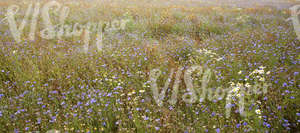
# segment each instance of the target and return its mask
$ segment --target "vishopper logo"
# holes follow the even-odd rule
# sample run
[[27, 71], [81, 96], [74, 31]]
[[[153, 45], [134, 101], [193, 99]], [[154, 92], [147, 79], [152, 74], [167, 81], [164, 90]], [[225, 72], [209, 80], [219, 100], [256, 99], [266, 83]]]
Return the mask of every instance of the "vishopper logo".
[[[104, 22], [102, 21], [97, 23], [93, 23], [89, 22], [84, 25], [82, 24], [76, 23], [73, 25], [68, 25], [64, 23], [69, 14], [70, 10], [68, 7], [63, 6], [59, 3], [55, 1], [51, 1], [46, 3], [42, 8], [39, 2], [35, 4], [29, 4], [24, 17], [19, 26], [17, 26], [16, 15], [20, 8], [18, 5], [12, 5], [8, 7], [7, 11], [6, 16], [3, 20], [7, 20], [10, 31], [15, 41], [18, 43], [22, 42], [23, 38], [22, 37], [25, 26], [27, 25], [31, 15], [31, 22], [29, 31], [29, 35], [28, 39], [31, 41], [35, 40], [38, 21], [40, 14], [42, 19], [42, 24], [44, 25], [44, 29], [41, 30], [39, 34], [41, 38], [49, 40], [50, 39], [61, 39], [69, 37], [81, 37], [83, 44], [83, 51], [87, 53], [89, 49], [89, 44], [92, 37], [91, 34], [96, 32], [95, 39], [95, 44], [98, 51], [102, 50], [103, 46], [103, 41], [104, 31], [109, 32], [117, 31], [125, 29], [126, 25], [130, 20], [127, 18], [119, 20], [115, 20], [111, 22]], [[57, 23], [53, 22], [50, 18], [54, 18], [55, 17], [59, 18]], [[51, 9], [54, 9], [54, 14], [53, 12]]]
[[[249, 98], [251, 103], [255, 102], [253, 99], [251, 100], [252, 95], [257, 95], [266, 94], [268, 89], [272, 85], [265, 81], [265, 77], [261, 75], [264, 74], [264, 66], [257, 69], [249, 75], [257, 78], [253, 85], [240, 83], [236, 83], [230, 82], [230, 86], [226, 88], [224, 87], [217, 87], [213, 92], [213, 89], [208, 87], [209, 82], [212, 80], [213, 72], [211, 69], [200, 66], [195, 65], [190, 67], [185, 70], [184, 75], [184, 80], [186, 88], [186, 92], [182, 96], [182, 100], [189, 104], [194, 104], [198, 99], [200, 103], [207, 99], [210, 101], [216, 100], [219, 101], [225, 98], [226, 118], [230, 117], [231, 110], [234, 100], [238, 104], [239, 108], [239, 112], [242, 116], [246, 116], [245, 110], [244, 110], [247, 103], [245, 103], [245, 98]], [[163, 87], [160, 90], [157, 82], [162, 73], [160, 69], [154, 69], [150, 71], [149, 79], [151, 91], [152, 89], [153, 97], [158, 106], [163, 106], [163, 102], [166, 96], [166, 92], [172, 80], [174, 69], [171, 69], [170, 73]], [[180, 78], [183, 72], [184, 68], [183, 66], [176, 71], [175, 80], [173, 85], [173, 89], [171, 95], [170, 100], [168, 100], [169, 104], [173, 105], [177, 103], [179, 91]], [[201, 85], [199, 88], [195, 88], [193, 83], [193, 73], [202, 76], [202, 79], [200, 79]], [[232, 99], [240, 99], [238, 101]], [[265, 73], [268, 74], [269, 72]]]
[[299, 20], [300, 12], [300, 5], [296, 5], [290, 8], [291, 13], [291, 17], [286, 20], [289, 21], [291, 20], [293, 24], [295, 32], [297, 36], [297, 39], [300, 40], [300, 18]]

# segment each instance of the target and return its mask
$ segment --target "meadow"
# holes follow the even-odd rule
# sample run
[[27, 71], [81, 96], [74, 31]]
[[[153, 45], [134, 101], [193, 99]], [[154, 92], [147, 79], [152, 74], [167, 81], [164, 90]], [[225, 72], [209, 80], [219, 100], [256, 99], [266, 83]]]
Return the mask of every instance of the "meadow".
[[[18, 26], [22, 21], [30, 3], [39, 1], [29, 0], [0, 0], [0, 74], [0, 132], [46, 132], [50, 130], [57, 130], [61, 132], [136, 132], [140, 133], [149, 132], [179, 132], [192, 133], [213, 132], [222, 133], [229, 132], [300, 132], [300, 87], [299, 82], [300, 42], [297, 38], [292, 21], [286, 21], [291, 15], [289, 8], [275, 8], [270, 6], [236, 7], [207, 5], [202, 7], [201, 2], [193, 0], [188, 1], [174, 0], [132, 0], [128, 1], [120, 0], [73, 0], [67, 1], [57, 0], [61, 5], [69, 8], [69, 14], [63, 23], [69, 25], [93, 23], [101, 24], [102, 28], [96, 27], [102, 33], [101, 48], [95, 46], [97, 32], [91, 32], [88, 37], [83, 33], [77, 36], [63, 36], [55, 38], [45, 39], [38, 34], [45, 27], [41, 17], [37, 17], [36, 32], [34, 39], [30, 39], [31, 23], [31, 16], [20, 37], [20, 42], [15, 40], [7, 19], [7, 10], [12, 4], [20, 7], [15, 15]], [[156, 77], [155, 83], [159, 89], [165, 88], [165, 96], [162, 100], [162, 105], [157, 104], [153, 91], [153, 81], [151, 77], [152, 70], [158, 70], [162, 73]], [[195, 70], [190, 76], [192, 80], [192, 86], [188, 84], [184, 73], [192, 66], [200, 66], [212, 73], [207, 78], [204, 73]], [[61, 11], [54, 8], [49, 11], [52, 23], [59, 24]], [[188, 103], [182, 98], [192, 90], [196, 91], [196, 101]], [[257, 84], [262, 85], [265, 92], [255, 93], [242, 93], [243, 88], [249, 92]], [[125, 28], [115, 28], [111, 31], [112, 23], [116, 20], [126, 20]], [[178, 94], [175, 103], [169, 102], [176, 88]], [[228, 98], [232, 99], [229, 112], [231, 117], [226, 117]], [[244, 105], [244, 115], [240, 114], [240, 100], [242, 96]], [[51, 0], [40, 0], [41, 7]], [[205, 78], [209, 81], [205, 86], [203, 82]], [[83, 47], [85, 42], [89, 42], [88, 47]], [[205, 94], [203, 87], [201, 92], [201, 86], [208, 89]], [[223, 91], [225, 95], [218, 95], [219, 91]], [[225, 93], [225, 88], [233, 94]], [[201, 100], [200, 96], [206, 97]]]

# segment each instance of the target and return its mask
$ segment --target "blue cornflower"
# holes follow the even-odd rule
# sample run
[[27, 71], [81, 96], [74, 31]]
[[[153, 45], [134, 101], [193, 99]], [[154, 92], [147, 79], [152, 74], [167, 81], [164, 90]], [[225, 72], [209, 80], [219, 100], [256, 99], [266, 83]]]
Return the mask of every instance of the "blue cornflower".
[[286, 87], [287, 85], [287, 83], [283, 83], [283, 85], [281, 86]]
[[241, 124], [237, 124], [236, 127], [236, 128], [240, 128]]
[[92, 103], [96, 103], [97, 100], [93, 98], [90, 100], [91, 105]]
[[263, 122], [263, 125], [269, 128], [272, 126], [266, 122]]
[[159, 127], [155, 127], [155, 130], [159, 130], [160, 128]]
[[280, 106], [278, 106], [277, 109], [280, 110], [283, 108]]
[[213, 117], [217, 114], [215, 112], [212, 112], [211, 116]]
[[217, 133], [220, 133], [220, 129], [218, 127], [216, 130]]

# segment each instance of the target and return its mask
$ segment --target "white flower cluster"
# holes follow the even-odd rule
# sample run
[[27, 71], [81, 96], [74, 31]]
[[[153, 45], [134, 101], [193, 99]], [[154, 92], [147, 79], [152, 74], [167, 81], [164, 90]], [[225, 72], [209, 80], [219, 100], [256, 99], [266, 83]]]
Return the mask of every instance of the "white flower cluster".
[[211, 58], [215, 59], [216, 61], [220, 61], [224, 58], [220, 57], [219, 56], [219, 55], [211, 50], [204, 49], [200, 49], [196, 51], [200, 54], [203, 54], [209, 56]]

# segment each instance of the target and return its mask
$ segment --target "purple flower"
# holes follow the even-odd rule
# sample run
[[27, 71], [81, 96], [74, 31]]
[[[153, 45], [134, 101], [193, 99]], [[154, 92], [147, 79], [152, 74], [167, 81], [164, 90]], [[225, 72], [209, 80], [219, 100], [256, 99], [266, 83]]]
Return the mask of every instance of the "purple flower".
[[296, 113], [297, 116], [300, 116], [300, 113]]
[[287, 83], [283, 83], [283, 85], [281, 86], [286, 87], [287, 85]]
[[212, 112], [211, 116], [213, 117], [217, 114], [215, 112]]
[[240, 128], [241, 124], [237, 124], [236, 127], [236, 128]]
[[96, 103], [97, 100], [93, 98], [90, 100], [90, 102], [91, 104]]
[[218, 127], [216, 130], [217, 133], [220, 133], [220, 129]]
[[280, 106], [278, 106], [277, 109], [280, 110], [283, 108]]
[[160, 128], [159, 127], [155, 127], [155, 130], [159, 130]]
[[281, 124], [285, 127], [288, 127], [289, 125], [289, 123], [288, 123]]
[[272, 126], [266, 122], [263, 122], [263, 125], [269, 128]]

